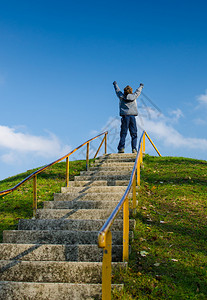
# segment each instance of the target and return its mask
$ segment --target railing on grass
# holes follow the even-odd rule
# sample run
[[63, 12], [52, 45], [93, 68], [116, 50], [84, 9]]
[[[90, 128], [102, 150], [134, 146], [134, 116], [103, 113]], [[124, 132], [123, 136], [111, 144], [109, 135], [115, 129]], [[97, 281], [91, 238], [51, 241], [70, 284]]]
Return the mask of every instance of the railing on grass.
[[131, 175], [129, 183], [123, 196], [99, 232], [98, 237], [98, 246], [103, 249], [102, 275], [102, 300], [111, 300], [111, 265], [112, 255], [111, 257], [112, 249], [112, 235], [110, 229], [116, 217], [122, 208], [123, 206], [123, 261], [127, 263], [129, 256], [129, 200], [128, 195], [132, 187], [132, 200], [133, 214], [136, 209], [136, 185], [140, 186], [140, 166], [143, 161], [143, 153], [145, 153], [145, 136], [146, 136], [160, 157], [161, 155], [148, 135], [144, 130], [140, 139], [137, 153], [133, 169]]
[[41, 173], [53, 165], [65, 159], [66, 159], [66, 187], [70, 186], [69, 185], [69, 156], [71, 155], [79, 149], [84, 146], [87, 145], [86, 156], [86, 169], [88, 169], [89, 165], [89, 156], [90, 142], [91, 142], [104, 134], [104, 138], [103, 138], [99, 147], [94, 157], [95, 158], [96, 158], [104, 142], [105, 142], [105, 155], [107, 152], [107, 136], [108, 132], [106, 131], [90, 139], [73, 150], [64, 156], [49, 164], [39, 169], [31, 174], [12, 188], [2, 191], [0, 191], [0, 196], [6, 195], [16, 190], [22, 185], [28, 181], [33, 178], [33, 215], [35, 216], [37, 208], [37, 175]]

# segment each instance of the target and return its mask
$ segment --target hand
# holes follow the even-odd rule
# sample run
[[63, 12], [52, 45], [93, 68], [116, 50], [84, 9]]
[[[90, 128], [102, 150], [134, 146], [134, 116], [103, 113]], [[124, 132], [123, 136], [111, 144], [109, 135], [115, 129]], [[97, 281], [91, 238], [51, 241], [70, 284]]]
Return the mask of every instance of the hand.
[[144, 84], [142, 83], [140, 83], [140, 86], [144, 86]]
[[115, 82], [114, 80], [113, 85], [117, 84], [116, 80]]

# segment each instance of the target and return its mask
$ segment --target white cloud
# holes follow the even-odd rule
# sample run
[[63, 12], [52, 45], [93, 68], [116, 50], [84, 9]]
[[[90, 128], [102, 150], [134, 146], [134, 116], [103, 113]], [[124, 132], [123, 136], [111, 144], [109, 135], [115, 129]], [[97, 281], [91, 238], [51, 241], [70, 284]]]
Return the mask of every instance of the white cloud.
[[202, 95], [197, 96], [197, 100], [202, 106], [202, 104], [207, 105], [207, 91], [206, 89], [205, 94], [200, 94]]
[[57, 156], [57, 158], [62, 155], [67, 154], [71, 150], [68, 145], [62, 146], [60, 141], [54, 134], [50, 133], [48, 137], [40, 136], [36, 136], [18, 131], [14, 128], [9, 127], [5, 126], [0, 126], [0, 140], [1, 160], [5, 162], [10, 163], [14, 162], [15, 160], [23, 159], [24, 155], [29, 154], [36, 157], [51, 158]]
[[170, 114], [173, 118], [173, 121], [178, 122], [181, 117], [184, 117], [184, 115], [182, 111], [178, 108], [178, 109], [171, 111]]
[[[140, 126], [139, 118], [138, 121], [138, 125], [148, 132], [148, 133], [153, 135], [157, 140], [161, 141], [162, 144], [167, 147], [171, 147], [183, 150], [183, 154], [187, 148], [190, 149], [195, 149], [205, 151], [207, 151], [207, 139], [201, 138], [193, 138], [184, 136], [175, 129], [172, 125], [171, 119], [163, 115], [161, 115], [159, 119], [155, 118], [151, 119], [143, 118], [145, 119], [141, 122], [144, 123], [144, 126]], [[176, 118], [176, 119], [182, 117], [180, 116], [183, 116], [182, 110], [178, 109], [173, 111], [173, 120], [175, 114]]]
[[[207, 139], [203, 138], [192, 138], [188, 136], [185, 136], [175, 129], [173, 125], [175, 120], [177, 120], [184, 115], [180, 109], [175, 110], [171, 113], [171, 117], [166, 116], [162, 114], [155, 113], [155, 111], [149, 108], [148, 115], [141, 112], [137, 118], [137, 124], [139, 129], [139, 133], [143, 130], [145, 130], [153, 140], [158, 142], [160, 148], [163, 146], [169, 148], [169, 152], [173, 149], [178, 149], [182, 152], [184, 157], [187, 149], [192, 150], [197, 149], [195, 150], [207, 151]], [[110, 118], [105, 127], [105, 129], [109, 130], [109, 137], [114, 144], [113, 148], [116, 152], [116, 148], [119, 140], [120, 124], [120, 120], [117, 118]], [[128, 144], [130, 148], [130, 139], [128, 134]]]
[[165, 119], [158, 121], [144, 119], [144, 128], [149, 134], [150, 135], [151, 134], [157, 139], [163, 143], [166, 147], [170, 147], [183, 149], [184, 153], [187, 146], [188, 149], [207, 150], [207, 139], [195, 138], [188, 137], [184, 136], [181, 134], [175, 129], [170, 125], [168, 125]]
[[103, 128], [102, 126], [102, 130], [103, 132], [108, 130], [110, 127], [110, 130], [115, 129], [116, 131], [117, 127], [119, 127], [120, 122], [118, 117], [114, 118], [115, 117], [110, 117], [108, 121], [107, 122]]

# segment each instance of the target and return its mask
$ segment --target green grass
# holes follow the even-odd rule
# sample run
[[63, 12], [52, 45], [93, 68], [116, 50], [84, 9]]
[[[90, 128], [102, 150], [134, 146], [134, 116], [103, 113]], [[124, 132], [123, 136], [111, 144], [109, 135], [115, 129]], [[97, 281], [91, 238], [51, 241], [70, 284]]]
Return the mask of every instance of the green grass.
[[130, 255], [129, 267], [126, 271], [122, 271], [114, 276], [113, 280], [120, 283], [124, 283], [124, 290], [120, 293], [114, 293], [113, 299], [207, 299], [207, 162], [185, 158], [153, 157], [146, 155], [144, 161], [144, 167], [141, 172], [141, 186], [138, 197], [139, 203], [136, 216], [136, 229], [134, 233], [134, 240], [132, 244], [132, 251]]
[[[18, 220], [32, 218], [33, 214], [33, 179], [23, 185], [17, 190], [7, 195], [0, 198], [0, 242], [2, 242], [2, 238], [3, 230], [12, 230], [17, 229]], [[66, 174], [66, 162], [62, 162], [54, 165], [38, 175], [37, 176], [37, 194], [38, 208], [42, 208], [43, 201], [49, 200], [53, 200], [53, 193], [57, 193], [60, 192], [60, 187], [65, 186]], [[33, 169], [21, 174], [8, 178], [4, 180], [0, 181], [0, 191], [8, 189], [14, 186], [32, 173], [38, 169]], [[81, 170], [86, 170], [86, 161], [70, 161], [70, 169], [69, 176], [70, 180], [74, 180], [74, 176], [79, 175]]]
[[[124, 290], [113, 294], [113, 299], [176, 299], [180, 300], [191, 299], [207, 299], [207, 162], [191, 159], [163, 157], [153, 157], [146, 155], [144, 161], [144, 166], [141, 171], [141, 184], [138, 197], [139, 203], [136, 216], [136, 225], [128, 269], [122, 270], [113, 276], [113, 282], [124, 283]], [[19, 218], [32, 218], [32, 201], [33, 197], [32, 180], [11, 194], [0, 198], [0, 225], [1, 241], [3, 230], [16, 229]], [[37, 177], [38, 191], [38, 207], [41, 208], [43, 200], [53, 200], [53, 192], [60, 192], [60, 187], [65, 185], [65, 163], [58, 163]], [[0, 181], [0, 190], [8, 189], [16, 184], [35, 170], [31, 170], [22, 174]], [[70, 162], [70, 180], [81, 171], [85, 169], [85, 161]]]

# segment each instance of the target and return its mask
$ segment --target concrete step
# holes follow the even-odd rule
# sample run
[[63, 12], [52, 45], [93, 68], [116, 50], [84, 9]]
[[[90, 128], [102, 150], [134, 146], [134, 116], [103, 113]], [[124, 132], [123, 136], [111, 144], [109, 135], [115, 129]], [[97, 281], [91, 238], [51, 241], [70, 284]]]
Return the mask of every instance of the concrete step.
[[[62, 244], [66, 245], [83, 244], [96, 244], [98, 240], [98, 231], [80, 231], [58, 230], [7, 230], [3, 232], [3, 242], [6, 243], [29, 244]], [[115, 245], [122, 245], [123, 239], [123, 231], [112, 231], [112, 243]], [[130, 231], [130, 237], [132, 234]]]
[[129, 155], [123, 154], [119, 154], [119, 156], [113, 155], [107, 157], [103, 157], [97, 158], [95, 162], [97, 163], [108, 162], [106, 163], [115, 162], [121, 163], [126, 162], [133, 162], [131, 163], [135, 162], [136, 156], [135, 154], [127, 154]]
[[134, 157], [124, 157], [120, 158], [114, 157], [112, 157], [110, 158], [97, 160], [96, 164], [97, 163], [105, 163], [103, 162], [110, 163], [134, 163], [136, 158], [137, 157], [132, 158]]
[[130, 158], [134, 159], [136, 158], [136, 154], [134, 153], [111, 153], [107, 154], [105, 156], [105, 154], [97, 158], [96, 160], [103, 159], [117, 159], [119, 160], [124, 158], [125, 159]]
[[113, 210], [116, 206], [118, 203], [118, 201], [95, 201], [96, 200], [88, 201], [80, 201], [74, 200], [76, 201], [71, 200], [73, 201], [45, 201], [44, 204], [44, 208], [47, 209], [105, 209], [110, 208]]
[[118, 193], [55, 193], [54, 196], [54, 201], [73, 201], [71, 200], [78, 201], [94, 201], [117, 201], [115, 200], [120, 201], [124, 193], [122, 192]]
[[[109, 210], [103, 209], [89, 209], [91, 210], [85, 209], [38, 209], [36, 214], [36, 218], [39, 219], [60, 219], [64, 220], [65, 219], [79, 219], [92, 220], [101, 219], [106, 220], [110, 215], [112, 211], [110, 208]], [[122, 218], [122, 213], [120, 212], [117, 218], [120, 219]]]
[[106, 172], [111, 171], [109, 172], [113, 171], [117, 171], [119, 172], [121, 171], [125, 171], [132, 172], [133, 166], [130, 166], [127, 164], [124, 165], [126, 166], [120, 165], [112, 166], [114, 165], [108, 166], [109, 165], [105, 166], [101, 165], [97, 166], [92, 166], [94, 167], [91, 166], [88, 171], [95, 172], [104, 171], [108, 171]]
[[[87, 245], [88, 244], [78, 245], [38, 244], [26, 244], [2, 243], [0, 249], [0, 254], [1, 260], [24, 261], [69, 261], [100, 262], [102, 261], [103, 253], [103, 249], [98, 248], [97, 244]], [[118, 262], [122, 261], [122, 245], [113, 245], [112, 250], [112, 261]]]
[[89, 186], [87, 187], [61, 187], [61, 192], [64, 193], [124, 193], [126, 189], [126, 186]]
[[[101, 283], [102, 263], [98, 262], [72, 262], [40, 261], [5, 261], [1, 260], [0, 263], [0, 281], [13, 281], [36, 282], [49, 282], [53, 283], [57, 282], [62, 283]], [[119, 270], [119, 268], [124, 268], [128, 265], [125, 263], [120, 263], [112, 262], [112, 272], [115, 270]]]
[[110, 167], [108, 168], [113, 167], [127, 167], [132, 169], [134, 165], [134, 162], [115, 162], [117, 161], [113, 162], [114, 161], [110, 162], [106, 160], [104, 162], [104, 160], [102, 161], [96, 161], [90, 165], [90, 167], [94, 167], [105, 168]]
[[84, 181], [80, 181], [76, 180], [77, 181], [70, 181], [69, 184], [70, 187], [79, 187], [96, 186], [128, 186], [129, 182], [130, 181], [124, 180], [97, 180], [93, 181], [93, 180]]
[[[40, 283], [26, 282], [2, 281], [0, 284], [0, 299], [9, 300], [58, 300], [56, 299], [65, 300], [93, 300], [91, 299], [101, 300], [102, 296], [101, 295], [102, 288], [101, 284], [83, 284], [73, 283], [75, 284], [69, 283]], [[121, 290], [124, 286], [120, 284], [121, 285], [116, 285], [112, 285], [112, 289]]]
[[99, 180], [106, 180], [110, 181], [123, 180], [127, 180], [129, 182], [131, 174], [130, 173], [128, 174], [107, 174], [109, 175], [103, 174], [99, 174], [95, 173], [92, 175], [87, 174], [87, 171], [85, 175], [74, 176], [74, 180], [80, 181]]
[[93, 178], [95, 176], [108, 176], [108, 175], [112, 176], [116, 178], [116, 176], [121, 175], [129, 176], [129, 178], [131, 174], [130, 170], [124, 170], [126, 169], [122, 170], [121, 169], [116, 171], [111, 170], [113, 171], [108, 170], [92, 171], [82, 171], [80, 172], [80, 176], [91, 176]]
[[98, 181], [94, 180], [96, 181], [90, 180], [92, 181], [70, 181], [69, 183], [69, 187], [83, 187], [98, 186], [107, 186], [108, 184], [107, 180], [102, 180]]
[[[101, 229], [105, 222], [105, 220], [68, 220], [48, 219], [20, 219], [18, 225], [18, 230], [57, 230], [86, 231], [98, 231]], [[119, 219], [115, 219], [115, 220], [111, 228], [111, 231], [122, 231], [123, 229], [123, 220]], [[136, 223], [134, 219], [130, 219], [129, 222], [129, 229], [132, 231], [135, 227], [135, 223]]]

